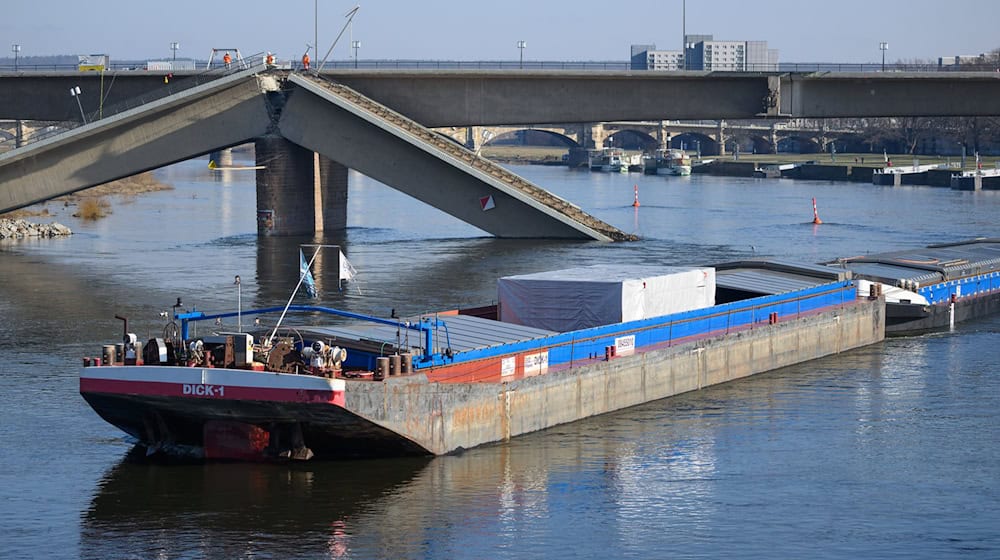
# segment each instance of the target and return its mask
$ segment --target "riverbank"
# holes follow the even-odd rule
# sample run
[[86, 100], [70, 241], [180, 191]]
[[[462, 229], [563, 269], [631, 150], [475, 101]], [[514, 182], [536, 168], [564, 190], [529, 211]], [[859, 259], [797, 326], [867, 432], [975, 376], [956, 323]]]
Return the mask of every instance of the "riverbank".
[[[157, 180], [150, 171], [138, 175], [110, 182], [51, 200], [0, 215], [0, 222], [7, 232], [21, 232], [25, 235], [15, 235], [6, 237], [51, 237], [57, 235], [68, 235], [72, 233], [69, 229], [55, 222], [47, 225], [34, 223], [38, 220], [26, 221], [35, 218], [55, 217], [69, 212], [73, 217], [84, 219], [98, 219], [112, 212], [111, 205], [107, 198], [113, 196], [126, 203], [131, 202], [136, 195], [147, 193], [173, 189], [172, 186]], [[5, 237], [0, 232], [0, 240]], [[20, 226], [15, 222], [24, 222]]]
[[18, 219], [0, 218], [0, 240], [9, 239], [38, 238], [47, 238], [61, 236], [72, 235], [72, 231], [67, 227], [57, 222], [53, 222], [49, 224], [37, 224], [29, 222], [23, 219]]
[[[693, 172], [735, 177], [779, 178], [885, 184], [890, 185], [918, 185], [942, 187], [952, 187], [952, 176], [964, 172], [969, 174], [978, 168], [974, 157], [965, 158], [942, 156], [915, 156], [907, 154], [846, 153], [842, 154], [783, 154], [733, 154], [722, 156], [693, 157]], [[582, 168], [586, 166], [586, 161], [579, 163], [577, 153], [570, 157], [568, 148], [524, 146], [485, 146], [480, 154], [498, 163], [541, 165], [568, 165], [573, 161]], [[979, 187], [962, 184], [954, 187], [969, 190], [998, 188], [999, 178], [983, 178]], [[983, 171], [996, 169], [1000, 162], [1000, 156], [982, 157], [978, 165]], [[894, 173], [890, 182], [874, 180], [890, 167]], [[637, 155], [640, 151], [625, 151]], [[932, 165], [940, 168], [928, 170]]]

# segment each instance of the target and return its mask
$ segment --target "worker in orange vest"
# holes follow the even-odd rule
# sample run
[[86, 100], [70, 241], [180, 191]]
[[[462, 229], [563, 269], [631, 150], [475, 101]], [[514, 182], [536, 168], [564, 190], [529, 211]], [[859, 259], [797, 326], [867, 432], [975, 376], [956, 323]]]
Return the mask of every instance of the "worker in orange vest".
[[273, 66], [275, 61], [275, 59], [274, 55], [270, 52], [268, 52], [266, 58], [266, 65], [269, 66]]
[[303, 69], [308, 72], [310, 65], [310, 58], [308, 54], [308, 51], [305, 52], [302, 57], [302, 61]]
[[232, 59], [229, 53], [227, 52], [226, 52], [223, 57], [223, 61], [227, 69], [231, 66]]

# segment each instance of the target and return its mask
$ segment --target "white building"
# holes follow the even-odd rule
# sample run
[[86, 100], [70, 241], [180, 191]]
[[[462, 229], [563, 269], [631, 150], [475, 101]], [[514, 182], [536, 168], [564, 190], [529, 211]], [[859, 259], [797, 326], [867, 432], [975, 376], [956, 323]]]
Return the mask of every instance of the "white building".
[[656, 50], [654, 45], [632, 45], [631, 69], [660, 71], [669, 70], [742, 71], [778, 71], [778, 50], [768, 49], [766, 41], [715, 41], [711, 35], [686, 35], [685, 51]]

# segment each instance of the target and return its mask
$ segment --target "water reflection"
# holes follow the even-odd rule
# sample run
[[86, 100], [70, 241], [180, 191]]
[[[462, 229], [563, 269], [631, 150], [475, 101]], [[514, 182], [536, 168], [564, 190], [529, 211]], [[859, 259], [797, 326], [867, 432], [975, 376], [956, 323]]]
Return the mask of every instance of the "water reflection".
[[356, 519], [373, 502], [409, 483], [427, 466], [428, 459], [293, 465], [237, 464], [169, 465], [145, 463], [139, 451], [134, 451], [103, 477], [91, 502], [81, 519], [81, 556], [89, 558], [118, 557], [126, 550], [131, 557], [247, 557], [259, 553], [292, 553], [336, 557], [347, 552]]

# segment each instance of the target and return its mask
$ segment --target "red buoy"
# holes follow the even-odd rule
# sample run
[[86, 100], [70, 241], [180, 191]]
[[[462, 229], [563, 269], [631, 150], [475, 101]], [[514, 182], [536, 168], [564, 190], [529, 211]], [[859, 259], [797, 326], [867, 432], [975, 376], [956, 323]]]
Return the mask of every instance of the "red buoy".
[[815, 197], [813, 197], [812, 200], [813, 205], [814, 217], [812, 223], [817, 225], [823, 223], [821, 219], [819, 218], [818, 213], [816, 201]]
[[639, 207], [640, 203], [638, 197], [638, 187], [637, 185], [638, 184], [634, 185], [634, 201], [632, 206], [635, 207]]

